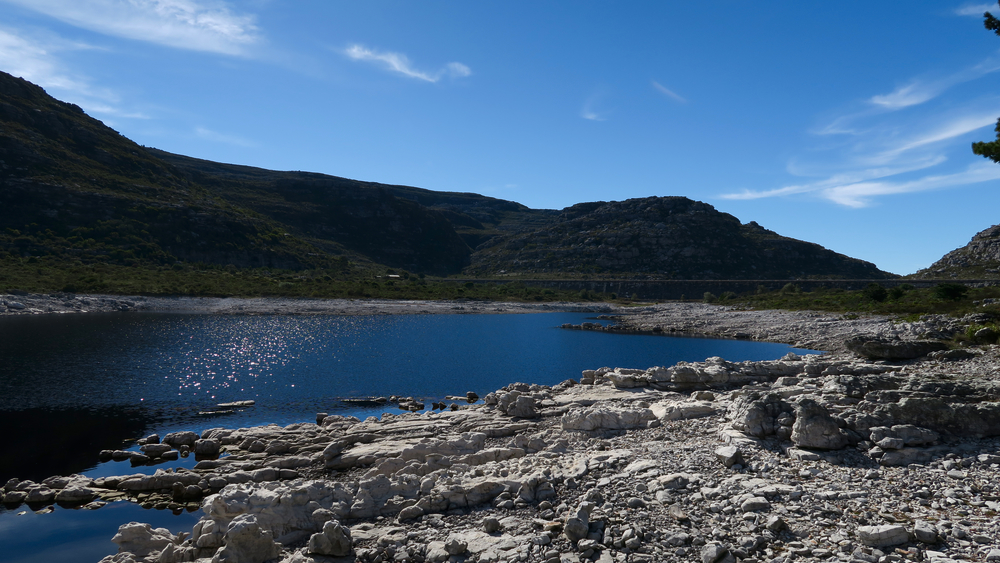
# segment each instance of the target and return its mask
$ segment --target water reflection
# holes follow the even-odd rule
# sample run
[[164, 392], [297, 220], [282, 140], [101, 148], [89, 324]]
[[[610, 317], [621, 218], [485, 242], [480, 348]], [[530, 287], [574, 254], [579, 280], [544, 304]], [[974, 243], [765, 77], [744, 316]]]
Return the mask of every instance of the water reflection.
[[[316, 412], [364, 416], [400, 411], [390, 408], [362, 408], [339, 401], [345, 397], [407, 395], [430, 401], [475, 390], [480, 396], [514, 381], [554, 384], [599, 366], [645, 367], [700, 360], [717, 355], [733, 361], [777, 358], [792, 350], [789, 346], [753, 342], [626, 335], [560, 330], [557, 325], [585, 321], [584, 314], [373, 316], [227, 316], [118, 313], [112, 314], [0, 317], [0, 424], [20, 430], [0, 465], [0, 478], [13, 474], [23, 478], [81, 471], [95, 464], [98, 450], [121, 448], [123, 441], [149, 433], [273, 423], [282, 424], [314, 420]], [[253, 400], [257, 405], [216, 415], [218, 403]]]
[[15, 476], [36, 481], [58, 474], [81, 473], [95, 465], [97, 452], [103, 449], [119, 449], [157, 424], [157, 418], [137, 408], [117, 409], [102, 408], [65, 410], [36, 408], [14, 411], [0, 411], [0, 428], [4, 429], [4, 455], [0, 455], [0, 484]]
[[110, 541], [120, 525], [132, 521], [151, 523], [154, 528], [164, 527], [175, 533], [191, 530], [201, 513], [184, 513], [178, 515], [162, 510], [145, 510], [132, 502], [120, 501], [108, 505], [98, 510], [66, 509], [56, 507], [54, 512], [47, 514], [35, 514], [22, 505], [12, 513], [0, 507], [0, 536], [3, 540], [3, 562], [8, 563], [74, 563], [82, 561], [94, 562], [117, 552], [117, 545]]

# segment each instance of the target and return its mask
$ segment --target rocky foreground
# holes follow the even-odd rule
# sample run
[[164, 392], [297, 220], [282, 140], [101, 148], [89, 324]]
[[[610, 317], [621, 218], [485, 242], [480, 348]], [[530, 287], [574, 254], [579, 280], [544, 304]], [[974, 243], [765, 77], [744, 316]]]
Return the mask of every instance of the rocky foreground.
[[1000, 561], [1000, 346], [985, 344], [950, 350], [942, 341], [976, 319], [926, 318], [916, 323], [890, 323], [878, 318], [847, 319], [809, 313], [737, 311], [699, 305], [670, 304], [642, 311], [623, 323], [625, 331], [688, 332], [802, 342], [843, 351], [825, 355], [788, 356], [776, 361], [731, 363], [720, 358], [648, 369], [600, 368], [552, 387], [515, 383], [486, 396], [483, 404], [453, 404], [445, 410], [360, 420], [318, 413], [315, 423], [178, 433], [141, 439], [141, 452], [102, 452], [102, 457], [140, 464], [192, 454], [202, 460], [193, 468], [92, 479], [82, 476], [52, 477], [41, 483], [12, 479], [1, 490], [5, 504], [41, 507], [52, 502], [94, 508], [123, 497], [149, 508], [203, 511], [193, 530], [177, 535], [136, 522], [123, 525], [114, 539], [120, 551], [103, 562], [174, 562], [485, 561], [606, 562], [653, 561], [751, 562], [826, 561]]
[[[1000, 561], [1000, 347], [993, 345], [952, 350], [929, 336], [958, 329], [958, 321], [932, 318], [901, 328], [886, 323], [842, 345], [850, 350], [827, 355], [789, 356], [777, 361], [731, 363], [720, 358], [649, 369], [600, 368], [552, 387], [515, 383], [486, 396], [483, 404], [364, 420], [319, 414], [315, 423], [172, 434], [143, 440], [142, 453], [148, 460], [192, 453], [205, 458], [193, 469], [92, 479], [80, 476], [50, 478], [42, 483], [12, 481], [3, 486], [4, 503], [60, 501], [93, 507], [122, 496], [157, 508], [199, 508], [205, 514], [189, 533], [174, 534], [139, 523], [124, 524], [114, 539], [120, 551], [103, 562], [149, 562], [510, 561], [581, 562], [682, 561], [722, 562], [857, 561]], [[105, 452], [104, 456], [143, 462], [136, 453]]]

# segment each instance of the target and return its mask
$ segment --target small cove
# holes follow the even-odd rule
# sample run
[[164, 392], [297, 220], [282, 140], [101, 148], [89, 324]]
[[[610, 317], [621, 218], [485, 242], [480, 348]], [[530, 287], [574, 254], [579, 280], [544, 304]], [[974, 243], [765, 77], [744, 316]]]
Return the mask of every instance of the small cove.
[[[186, 314], [127, 313], [123, 314], [59, 315], [0, 318], [0, 424], [14, 435], [0, 467], [1, 482], [12, 476], [37, 480], [54, 474], [83, 473], [92, 476], [152, 472], [159, 467], [191, 466], [193, 459], [146, 468], [130, 468], [128, 463], [96, 463], [100, 449], [124, 449], [135, 439], [151, 433], [276, 423], [281, 425], [314, 420], [317, 412], [363, 417], [399, 411], [391, 406], [363, 407], [343, 402], [343, 398], [400, 395], [433, 401], [472, 390], [481, 396], [514, 381], [551, 385], [569, 378], [579, 378], [580, 371], [604, 366], [643, 368], [720, 356], [732, 361], [776, 359], [795, 349], [786, 345], [745, 341], [604, 333], [559, 329], [560, 324], [587, 321], [589, 314], [334, 316], [229, 316]], [[90, 530], [82, 536], [104, 536], [103, 555], [115, 551], [109, 540], [120, 524], [132, 519], [146, 522], [159, 517], [140, 513], [121, 520], [110, 518], [112, 505], [93, 512], [57, 508], [52, 515], [17, 514], [28, 507], [22, 505], [15, 512], [0, 510], [0, 540], [12, 548], [13, 561], [28, 561], [37, 547], [13, 520], [31, 518], [41, 526], [55, 525]], [[254, 399], [255, 406], [219, 415], [198, 414], [218, 409], [217, 403]], [[107, 522], [102, 528], [82, 524], [79, 519]], [[49, 554], [52, 561], [76, 560]]]

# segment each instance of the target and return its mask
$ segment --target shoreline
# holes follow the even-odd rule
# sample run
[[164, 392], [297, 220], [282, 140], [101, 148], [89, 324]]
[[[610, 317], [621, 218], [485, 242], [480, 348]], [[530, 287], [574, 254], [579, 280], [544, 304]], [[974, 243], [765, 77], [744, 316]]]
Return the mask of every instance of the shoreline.
[[72, 314], [94, 312], [124, 312], [128, 311], [209, 314], [255, 315], [279, 314], [292, 315], [384, 315], [407, 314], [518, 314], [548, 312], [578, 312], [608, 314], [619, 312], [622, 308], [613, 304], [574, 302], [532, 303], [461, 300], [428, 301], [418, 300], [288, 298], [276, 297], [243, 298], [231, 297], [163, 297], [67, 294], [18, 294], [0, 294], [0, 316], [51, 314]]
[[[553, 386], [514, 383], [486, 395], [484, 403], [438, 412], [409, 413], [366, 420], [318, 414], [315, 422], [236, 429], [213, 428], [145, 438], [139, 463], [165, 456], [200, 455], [195, 468], [103, 477], [54, 477], [38, 483], [12, 481], [2, 487], [5, 503], [28, 502], [31, 508], [54, 502], [93, 508], [124, 498], [148, 508], [201, 511], [201, 520], [185, 535], [124, 521], [115, 538], [120, 553], [106, 557], [104, 563], [243, 561], [293, 563], [327, 563], [338, 561], [617, 563], [702, 560], [714, 563], [790, 563], [794, 561], [1000, 561], [1000, 361], [998, 344], [916, 353], [901, 359], [890, 354], [958, 333], [964, 321], [932, 315], [910, 324], [875, 316], [855, 318], [814, 312], [750, 311], [697, 303], [667, 303], [605, 312], [621, 324], [615, 331], [708, 336], [782, 342], [833, 351], [822, 355], [788, 355], [780, 360], [736, 363], [719, 358], [648, 369], [600, 368]], [[201, 310], [222, 314], [272, 314], [281, 303], [216, 300]], [[845, 338], [882, 342], [882, 358], [846, 352]], [[428, 303], [411, 302], [393, 310], [421, 313]], [[139, 454], [103, 452], [127, 460]], [[344, 311], [342, 303], [321, 309]], [[460, 304], [435, 302], [447, 310]], [[323, 314], [301, 307], [298, 314]]]
[[939, 334], [956, 324], [938, 316], [916, 323], [893, 323], [890, 317], [882, 315], [846, 315], [812, 311], [746, 310], [728, 306], [695, 302], [670, 302], [641, 306], [624, 306], [606, 303], [566, 302], [534, 303], [451, 300], [442, 301], [363, 299], [166, 297], [56, 294], [0, 295], [0, 316], [110, 312], [148, 312], [235, 315], [374, 315], [449, 314], [525, 314], [551, 312], [577, 312], [601, 315], [600, 319], [615, 321], [613, 326], [592, 329], [623, 333], [637, 333], [746, 340], [787, 344], [800, 348], [831, 352], [844, 352], [843, 339], [858, 335], [894, 338], [915, 338], [928, 334]]

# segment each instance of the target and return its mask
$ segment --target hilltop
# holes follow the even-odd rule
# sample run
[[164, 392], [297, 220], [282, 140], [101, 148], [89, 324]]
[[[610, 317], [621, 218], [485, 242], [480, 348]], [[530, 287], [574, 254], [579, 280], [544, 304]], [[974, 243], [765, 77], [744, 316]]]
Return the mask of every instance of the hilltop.
[[[745, 223], [706, 204], [681, 197], [653, 197], [614, 202], [581, 203], [562, 210], [535, 210], [521, 204], [472, 193], [440, 192], [410, 186], [390, 185], [306, 172], [285, 172], [207, 161], [140, 146], [69, 103], [58, 101], [30, 82], [0, 72], [0, 258], [8, 272], [51, 277], [35, 289], [110, 290], [104, 281], [123, 267], [132, 272], [197, 271], [216, 268], [231, 274], [257, 269], [297, 273], [294, 277], [272, 285], [276, 294], [291, 283], [327, 283], [341, 279], [367, 279], [391, 269], [437, 276], [457, 274], [474, 277], [554, 275], [573, 277], [590, 274], [687, 279], [891, 278], [872, 264], [835, 253], [821, 246], [781, 236], [752, 222]], [[143, 293], [194, 292], [210, 285], [155, 282], [134, 285]], [[323, 294], [314, 286], [309, 294]]]
[[943, 278], [948, 277], [968, 279], [979, 279], [1000, 277], [1000, 224], [988, 228], [976, 234], [966, 246], [959, 248], [948, 253], [939, 260], [927, 268], [916, 272], [913, 277], [922, 278]]

